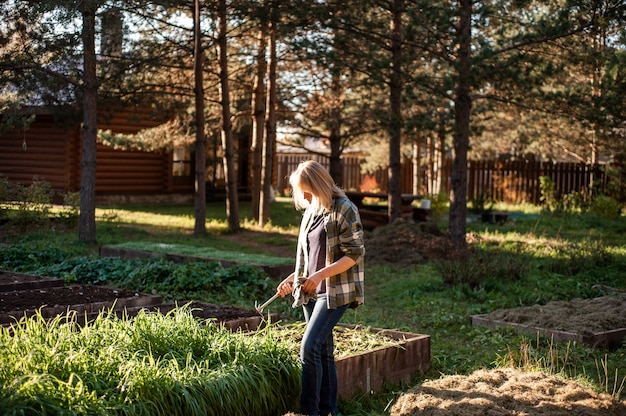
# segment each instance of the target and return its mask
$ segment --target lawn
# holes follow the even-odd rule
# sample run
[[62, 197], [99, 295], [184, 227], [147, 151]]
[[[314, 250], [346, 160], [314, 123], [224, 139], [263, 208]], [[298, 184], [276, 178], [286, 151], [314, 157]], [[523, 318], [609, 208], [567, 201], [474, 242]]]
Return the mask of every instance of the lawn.
[[[470, 316], [502, 309], [580, 298], [585, 299], [606, 295], [606, 290], [626, 290], [626, 246], [624, 217], [609, 219], [578, 213], [545, 213], [536, 207], [505, 207], [510, 217], [504, 225], [487, 224], [470, 217], [467, 236], [473, 255], [459, 259], [425, 252], [413, 264], [400, 266], [377, 259], [373, 252], [366, 259], [366, 301], [362, 307], [346, 313], [343, 322], [431, 335], [431, 370], [404, 386], [392, 386], [386, 391], [363, 395], [339, 404], [343, 415], [388, 415], [393, 404], [410, 387], [451, 375], [467, 375], [479, 369], [491, 369], [510, 365], [535, 369], [580, 381], [600, 392], [606, 392], [621, 400], [625, 399], [626, 348], [594, 349], [578, 343], [555, 343], [548, 339], [528, 337], [509, 329], [490, 329], [471, 326]], [[133, 280], [114, 271], [124, 261], [97, 259], [97, 247], [78, 244], [76, 227], [58, 222], [45, 222], [24, 228], [2, 225], [0, 268], [24, 272], [63, 276], [68, 281], [104, 284], [162, 294], [168, 299], [193, 297], [198, 300], [252, 308], [255, 300], [264, 300], [273, 294], [276, 282], [257, 275], [248, 278], [248, 268], [234, 273], [238, 279], [212, 281], [211, 291], [191, 284], [206, 278], [191, 264], [184, 272], [186, 281], [149, 280], [157, 268], [149, 264], [133, 265]], [[193, 206], [136, 206], [100, 207], [97, 211], [97, 236], [100, 246], [140, 242], [191, 246], [260, 256], [293, 255], [299, 217], [289, 200], [279, 198], [272, 206], [271, 224], [263, 228], [246, 218], [242, 219], [242, 231], [238, 236], [226, 233], [225, 209], [223, 204], [210, 204], [207, 208], [207, 236], [193, 237]], [[292, 309], [287, 300], [278, 300], [272, 306], [272, 312], [280, 312], [289, 320], [301, 320], [301, 311]], [[434, 224], [446, 234], [446, 218], [434, 217]], [[368, 231], [365, 243], [380, 237]], [[249, 213], [249, 205], [241, 204], [240, 213]], [[423, 233], [417, 246], [431, 237]], [[389, 246], [397, 239], [389, 235]]]

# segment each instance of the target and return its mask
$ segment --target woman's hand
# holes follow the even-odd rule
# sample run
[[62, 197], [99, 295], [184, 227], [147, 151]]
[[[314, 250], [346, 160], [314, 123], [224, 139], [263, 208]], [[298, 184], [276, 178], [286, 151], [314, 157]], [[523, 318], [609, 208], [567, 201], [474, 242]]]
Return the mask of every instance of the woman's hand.
[[309, 276], [303, 285], [303, 289], [304, 293], [313, 293], [321, 282], [326, 278], [334, 276], [347, 270], [357, 263], [351, 258], [347, 256], [343, 256], [333, 263], [317, 271]]
[[293, 278], [294, 277], [293, 273], [292, 273], [279, 284], [277, 288], [277, 292], [279, 296], [283, 297], [293, 292]]
[[314, 293], [319, 285], [325, 278], [322, 272], [323, 269], [310, 275], [302, 285], [303, 292], [307, 294]]

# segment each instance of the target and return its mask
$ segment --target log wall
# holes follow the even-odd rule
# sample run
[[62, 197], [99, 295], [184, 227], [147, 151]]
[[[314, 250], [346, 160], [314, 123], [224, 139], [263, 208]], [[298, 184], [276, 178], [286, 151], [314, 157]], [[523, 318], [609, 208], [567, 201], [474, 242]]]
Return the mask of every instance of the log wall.
[[79, 149], [78, 128], [66, 127], [55, 125], [52, 115], [43, 115], [37, 117], [37, 122], [32, 125], [30, 129], [4, 133], [0, 137], [0, 173], [13, 182], [28, 186], [35, 178], [48, 181], [55, 190], [75, 191], [79, 188], [80, 178], [76, 180], [79, 164], [77, 156]]
[[[62, 126], [56, 122], [52, 114], [36, 114], [36, 119], [28, 129], [0, 134], [0, 175], [6, 177], [12, 182], [27, 186], [36, 178], [47, 181], [57, 192], [76, 192], [80, 191], [82, 148], [82, 138], [80, 126]], [[96, 156], [96, 195], [129, 194], [148, 194], [193, 193], [194, 188], [193, 177], [172, 177], [172, 156], [170, 152], [165, 153], [117, 150], [110, 147], [98, 144]], [[158, 125], [162, 121], [155, 118], [150, 110], [135, 110], [102, 115], [98, 128], [111, 130], [116, 133], [132, 134], [144, 129]]]

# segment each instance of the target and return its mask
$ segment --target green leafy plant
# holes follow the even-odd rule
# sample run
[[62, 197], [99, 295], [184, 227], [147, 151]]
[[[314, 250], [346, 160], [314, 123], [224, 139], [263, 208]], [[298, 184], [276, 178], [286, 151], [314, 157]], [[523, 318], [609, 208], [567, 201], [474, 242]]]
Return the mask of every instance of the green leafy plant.
[[142, 312], [132, 320], [103, 313], [85, 326], [78, 325], [74, 313], [47, 321], [39, 315], [33, 318], [24, 318], [9, 328], [0, 328], [0, 386], [0, 406], [5, 414], [116, 414], [135, 415], [156, 414], [179, 415], [219, 415], [282, 414], [292, 406], [299, 391], [300, 381], [299, 363], [287, 346], [266, 331], [253, 334], [235, 333], [212, 324], [203, 325], [194, 318], [189, 309], [181, 306], [166, 315]]
[[540, 200], [543, 204], [546, 210], [550, 211], [557, 207], [557, 199], [555, 183], [550, 177], [546, 176], [539, 176], [540, 190]]
[[495, 202], [490, 196], [489, 192], [482, 190], [477, 196], [470, 201], [471, 205], [470, 212], [477, 214], [490, 213], [493, 209]]
[[621, 212], [621, 208], [619, 202], [615, 199], [609, 196], [603, 195], [598, 195], [600, 196], [595, 196], [592, 200], [590, 209], [592, 213], [600, 217], [610, 219], [614, 219], [618, 218]]

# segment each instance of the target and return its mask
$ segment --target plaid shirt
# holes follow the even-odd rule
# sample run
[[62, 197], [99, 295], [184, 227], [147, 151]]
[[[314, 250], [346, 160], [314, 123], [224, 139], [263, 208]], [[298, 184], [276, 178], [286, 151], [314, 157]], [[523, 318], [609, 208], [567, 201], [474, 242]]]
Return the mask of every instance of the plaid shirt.
[[[331, 210], [324, 213], [324, 225], [326, 233], [326, 264], [329, 265], [344, 256], [348, 256], [356, 262], [354, 266], [344, 272], [326, 279], [327, 307], [333, 309], [348, 304], [352, 308], [356, 308], [364, 302], [364, 264], [363, 260], [365, 251], [363, 237], [363, 229], [358, 210], [354, 204], [347, 198], [336, 198], [332, 200]], [[302, 276], [306, 277], [308, 268], [308, 256], [307, 235], [314, 218], [314, 213], [307, 209], [304, 213], [301, 224], [296, 257], [296, 265], [294, 279]]]

